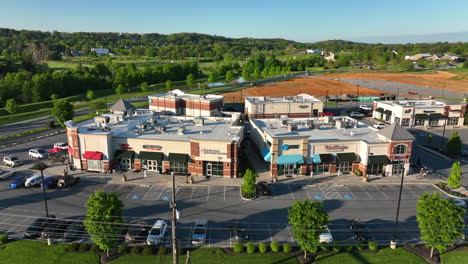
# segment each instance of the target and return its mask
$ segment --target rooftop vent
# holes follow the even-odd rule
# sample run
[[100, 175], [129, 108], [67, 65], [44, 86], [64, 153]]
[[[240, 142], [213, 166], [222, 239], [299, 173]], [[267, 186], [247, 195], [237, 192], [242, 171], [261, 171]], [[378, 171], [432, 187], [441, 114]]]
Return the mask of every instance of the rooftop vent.
[[179, 127], [177, 130], [178, 135], [184, 135], [185, 130], [184, 127]]
[[346, 128], [346, 123], [344, 122], [345, 121], [340, 120], [336, 121], [336, 125], [335, 123], [336, 128], [340, 129], [345, 128]]
[[328, 115], [324, 117], [325, 123], [331, 123], [331, 122], [333, 119], [333, 117]]
[[99, 123], [101, 124], [105, 124], [109, 123], [110, 118], [106, 116], [98, 116], [94, 118], [94, 122], [97, 124]]
[[353, 128], [350, 133], [351, 136], [354, 136], [355, 133]]
[[195, 126], [203, 126], [204, 124], [204, 119], [202, 118], [196, 118], [192, 121], [194, 121]]
[[160, 126], [159, 129], [160, 132], [165, 132], [166, 130], [166, 126]]
[[298, 127], [297, 124], [288, 124], [288, 131], [291, 132], [297, 131]]
[[307, 120], [307, 127], [311, 129], [314, 129], [314, 124], [313, 120]]

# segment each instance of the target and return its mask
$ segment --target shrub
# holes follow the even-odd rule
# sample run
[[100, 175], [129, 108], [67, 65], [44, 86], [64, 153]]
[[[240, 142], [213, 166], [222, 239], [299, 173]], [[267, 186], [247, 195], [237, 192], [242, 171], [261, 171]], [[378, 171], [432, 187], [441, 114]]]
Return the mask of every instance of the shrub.
[[164, 247], [161, 247], [159, 250], [159, 255], [167, 255], [168, 251], [168, 249]]
[[80, 245], [79, 243], [73, 243], [68, 246], [68, 251], [72, 252], [76, 252], [78, 249]]
[[186, 253], [185, 249], [180, 247], [178, 247], [177, 250], [178, 255], [185, 255]]
[[90, 251], [94, 253], [99, 253], [100, 251], [100, 249], [98, 245], [93, 245], [90, 247]]
[[355, 169], [354, 172], [356, 175], [361, 176], [362, 175], [362, 171], [358, 169]]
[[243, 177], [243, 185], [242, 183], [241, 188], [242, 196], [245, 198], [252, 198], [256, 197], [256, 175], [249, 169], [247, 169], [245, 174]]
[[273, 241], [270, 243], [270, 247], [273, 252], [279, 252], [279, 243], [277, 241]]
[[342, 248], [341, 247], [340, 243], [339, 242], [335, 242], [332, 248], [334, 252], [340, 252]]
[[146, 247], [142, 250], [142, 254], [146, 256], [149, 256], [153, 254], [153, 249], [150, 247]]
[[46, 120], [45, 126], [46, 128], [51, 129], [55, 127], [56, 126], [55, 121], [51, 120], [47, 121]]
[[128, 247], [126, 245], [122, 245], [118, 247], [118, 253], [120, 254], [124, 254], [128, 252]]
[[87, 252], [89, 248], [88, 244], [84, 243], [80, 244], [79, 248], [79, 252]]
[[257, 251], [257, 247], [253, 242], [249, 242], [246, 244], [247, 252], [247, 253], [251, 254], [255, 253], [256, 249]]
[[0, 234], [0, 243], [3, 244], [7, 243], [9, 240], [9, 239], [7, 234]]
[[283, 252], [286, 253], [290, 253], [292, 250], [292, 246], [288, 243], [284, 243], [283, 246]]
[[235, 253], [242, 253], [244, 250], [244, 246], [242, 242], [236, 242], [233, 247]]
[[362, 251], [364, 248], [362, 242], [357, 242], [356, 248], [358, 249], [356, 250]]
[[329, 247], [327, 243], [322, 242], [321, 244], [320, 242], [320, 247], [322, 251], [328, 251], [329, 249]]
[[268, 249], [268, 246], [264, 243], [259, 243], [258, 248], [259, 248], [259, 252], [264, 253], [266, 253]]
[[142, 251], [141, 247], [137, 246], [133, 247], [132, 247], [130, 251], [132, 255], [133, 254], [136, 255], [141, 253], [141, 249]]
[[344, 249], [345, 251], [349, 252], [353, 250], [353, 246], [349, 245], [351, 246], [345, 246]]
[[369, 241], [368, 243], [368, 247], [369, 249], [374, 251], [378, 249], [377, 242], [375, 241]]

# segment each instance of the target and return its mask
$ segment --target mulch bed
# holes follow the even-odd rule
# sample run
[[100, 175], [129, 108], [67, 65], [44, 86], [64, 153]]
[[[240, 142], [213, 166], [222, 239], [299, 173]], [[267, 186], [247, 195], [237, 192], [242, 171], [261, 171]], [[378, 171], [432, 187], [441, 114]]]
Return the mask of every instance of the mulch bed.
[[433, 258], [430, 258], [430, 253], [431, 249], [423, 245], [415, 246], [413, 247], [408, 245], [404, 245], [403, 248], [409, 252], [413, 253], [424, 259], [427, 263], [432, 264], [439, 264], [441, 260], [440, 261], [439, 253], [437, 249], [434, 249], [434, 251]]

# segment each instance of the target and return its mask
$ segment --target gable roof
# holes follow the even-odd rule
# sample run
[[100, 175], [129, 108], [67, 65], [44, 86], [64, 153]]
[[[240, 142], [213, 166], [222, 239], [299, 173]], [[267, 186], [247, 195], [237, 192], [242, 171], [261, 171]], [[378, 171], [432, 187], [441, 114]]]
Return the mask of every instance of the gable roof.
[[404, 128], [398, 123], [394, 123], [389, 126], [385, 128], [378, 132], [378, 134], [387, 138], [390, 140], [396, 140], [394, 141], [401, 140], [415, 140], [415, 137]]
[[119, 111], [124, 112], [130, 110], [134, 110], [135, 108], [134, 106], [127, 101], [123, 99], [119, 99], [110, 109], [111, 112], [114, 112]]

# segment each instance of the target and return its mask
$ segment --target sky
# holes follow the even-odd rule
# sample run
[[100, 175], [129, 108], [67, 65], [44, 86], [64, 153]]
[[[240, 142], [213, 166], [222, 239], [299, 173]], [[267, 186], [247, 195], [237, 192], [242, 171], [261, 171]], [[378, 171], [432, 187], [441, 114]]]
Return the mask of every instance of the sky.
[[7, 28], [49, 31], [78, 32], [111, 32], [156, 33], [166, 34], [184, 32], [192, 32], [238, 38], [242, 37], [265, 38], [282, 38], [303, 42], [313, 42], [334, 39], [373, 42], [411, 42], [413, 36], [423, 36], [431, 41], [451, 41], [450, 36], [456, 35], [466, 42], [468, 34], [460, 37], [457, 32], [468, 32], [467, 0], [297, 0], [293, 1], [265, 0], [133, 0], [66, 1], [51, 0], [0, 0], [0, 27]]

